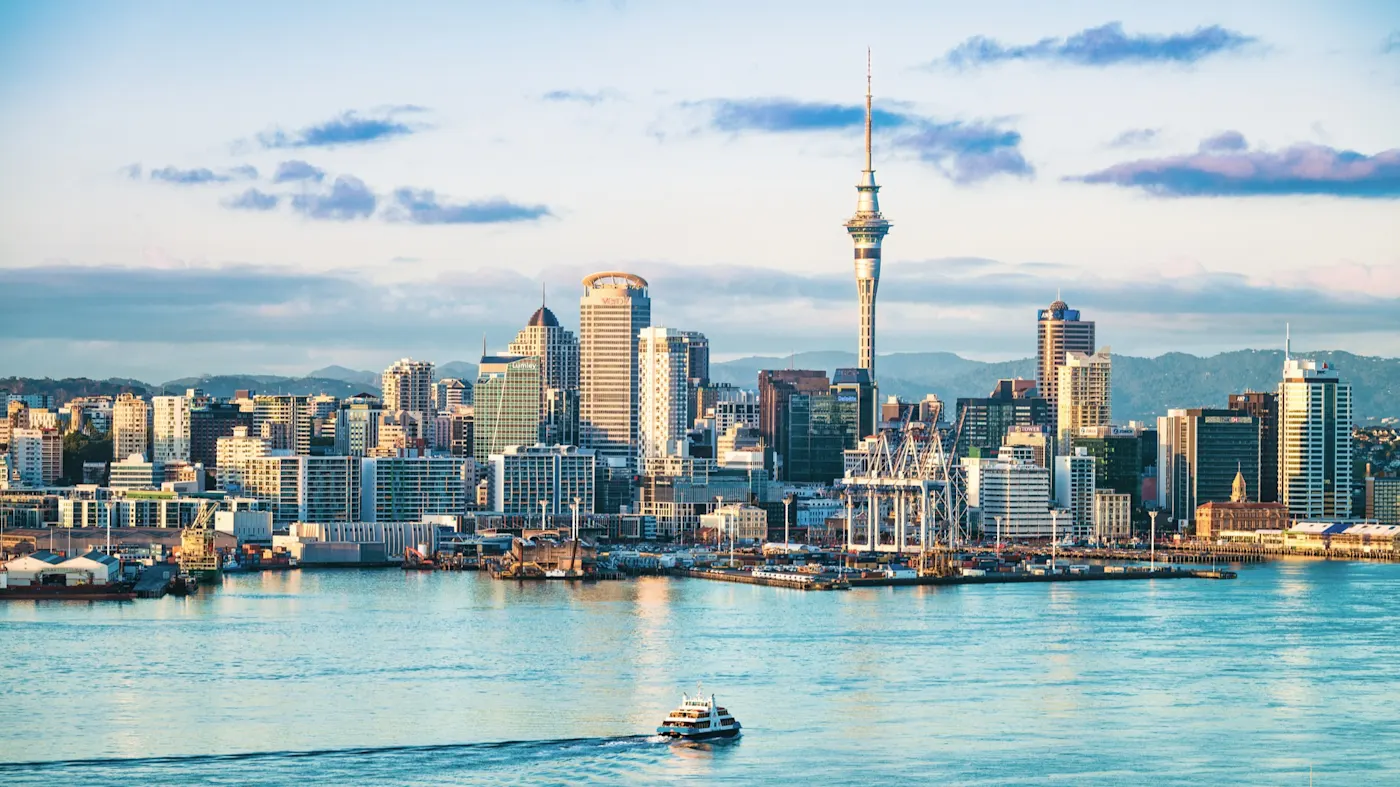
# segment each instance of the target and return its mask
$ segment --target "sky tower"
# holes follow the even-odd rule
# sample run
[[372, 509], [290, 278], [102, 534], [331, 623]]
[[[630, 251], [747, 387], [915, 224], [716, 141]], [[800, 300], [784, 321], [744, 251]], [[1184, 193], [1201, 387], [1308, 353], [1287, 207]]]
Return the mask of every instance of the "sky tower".
[[876, 320], [875, 304], [880, 272], [881, 244], [891, 225], [881, 214], [878, 202], [878, 192], [872, 164], [872, 103], [870, 65], [870, 52], [868, 48], [867, 55], [867, 84], [865, 130], [865, 166], [858, 186], [858, 201], [856, 214], [844, 224], [854, 243], [854, 264], [859, 300], [860, 326], [858, 367], [868, 370], [872, 381], [876, 378], [874, 368]]

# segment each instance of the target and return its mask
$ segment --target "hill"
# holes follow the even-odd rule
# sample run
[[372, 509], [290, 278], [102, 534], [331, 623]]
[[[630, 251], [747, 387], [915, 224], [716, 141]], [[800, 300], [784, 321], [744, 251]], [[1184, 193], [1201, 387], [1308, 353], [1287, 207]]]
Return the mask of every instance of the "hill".
[[[1230, 393], [1252, 390], [1274, 391], [1285, 359], [1282, 351], [1240, 350], [1204, 358], [1175, 352], [1154, 358], [1115, 355], [1113, 373], [1113, 412], [1115, 421], [1152, 420], [1170, 408], [1225, 406]], [[1034, 359], [989, 363], [970, 360], [948, 353], [901, 353], [877, 358], [881, 396], [895, 395], [916, 400], [931, 392], [950, 403], [957, 398], [986, 396], [1000, 379], [1011, 377], [1034, 378]], [[1306, 356], [1331, 363], [1353, 387], [1354, 415], [1358, 422], [1400, 415], [1400, 359], [1379, 358], [1326, 350]], [[711, 379], [753, 389], [759, 370], [792, 367], [827, 370], [855, 365], [855, 355], [848, 353], [802, 353], [792, 357], [750, 357], [711, 365]]]
[[214, 376], [190, 377], [168, 381], [156, 387], [156, 394], [163, 390], [173, 394], [183, 393], [186, 388], [199, 388], [209, 395], [217, 397], [231, 397], [238, 389], [250, 389], [262, 394], [312, 395], [324, 393], [344, 398], [366, 390], [378, 394], [379, 387], [360, 385], [345, 381], [318, 377], [297, 378], [262, 375], [216, 375]]
[[0, 390], [15, 394], [45, 394], [53, 396], [56, 402], [60, 404], [74, 398], [89, 396], [116, 396], [122, 393], [132, 393], [145, 396], [150, 393], [150, 385], [135, 380], [116, 378], [97, 380], [86, 378], [65, 378], [61, 379], [8, 377], [0, 379]]

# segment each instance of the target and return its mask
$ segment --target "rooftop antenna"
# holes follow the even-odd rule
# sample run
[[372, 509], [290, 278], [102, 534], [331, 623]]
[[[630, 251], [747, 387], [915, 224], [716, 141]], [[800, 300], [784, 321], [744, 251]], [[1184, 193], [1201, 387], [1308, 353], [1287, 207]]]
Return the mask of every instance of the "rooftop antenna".
[[865, 172], [873, 172], [872, 163], [872, 111], [871, 68], [871, 49], [867, 46], [867, 85], [865, 131]]
[[1286, 322], [1285, 358], [1286, 363], [1291, 359], [1291, 324]]
[[487, 338], [485, 332], [483, 333], [482, 358], [485, 358], [487, 354]]
[[542, 280], [541, 285], [541, 306], [543, 309], [546, 305], [546, 284]]

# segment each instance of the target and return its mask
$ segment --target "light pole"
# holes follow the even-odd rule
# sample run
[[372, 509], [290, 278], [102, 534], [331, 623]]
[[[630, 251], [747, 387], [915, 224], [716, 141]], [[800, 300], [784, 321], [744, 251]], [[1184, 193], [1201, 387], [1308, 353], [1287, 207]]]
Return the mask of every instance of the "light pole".
[[1150, 540], [1150, 564], [1151, 570], [1155, 571], [1155, 524], [1158, 513], [1156, 510], [1150, 510], [1149, 515], [1151, 521]]
[[1057, 550], [1057, 521], [1060, 510], [1053, 508], [1050, 511], [1052, 519], [1052, 551], [1050, 569], [1051, 574], [1056, 573]]
[[570, 505], [572, 516], [572, 530], [573, 540], [577, 543], [579, 536], [579, 512], [580, 498], [574, 497]]
[[[723, 495], [716, 495], [717, 504], [715, 512], [718, 516], [717, 522], [721, 524], [724, 522], [722, 513], [723, 503]], [[717, 524], [716, 533], [716, 553], [722, 548], [722, 532]]]
[[793, 500], [792, 494], [784, 497], [784, 553], [786, 554], [788, 550], [788, 545], [790, 542], [789, 533], [790, 511], [790, 506]]

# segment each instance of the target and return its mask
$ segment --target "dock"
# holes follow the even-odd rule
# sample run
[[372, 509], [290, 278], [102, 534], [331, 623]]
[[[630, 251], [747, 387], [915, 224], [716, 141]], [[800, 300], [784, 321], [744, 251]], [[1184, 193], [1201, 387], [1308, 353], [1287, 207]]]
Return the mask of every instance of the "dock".
[[164, 564], [158, 563], [147, 568], [143, 571], [134, 588], [137, 598], [159, 598], [165, 595], [172, 580], [178, 572], [178, 566], [171, 564]]
[[1096, 566], [1084, 571], [1036, 572], [991, 572], [979, 575], [952, 574], [896, 577], [813, 574], [794, 572], [762, 571], [752, 572], [734, 569], [687, 569], [681, 575], [694, 578], [806, 590], [839, 590], [861, 587], [874, 587], [966, 585], [1168, 579], [1196, 578], [1201, 579], [1236, 579], [1237, 572], [1214, 569], [1188, 569], [1171, 566], [1156, 568], [1137, 568], [1108, 571]]

